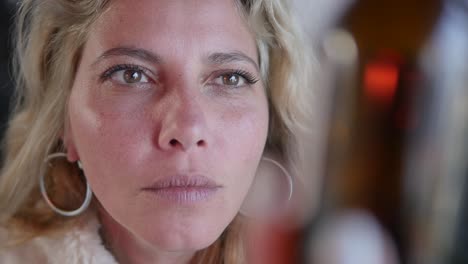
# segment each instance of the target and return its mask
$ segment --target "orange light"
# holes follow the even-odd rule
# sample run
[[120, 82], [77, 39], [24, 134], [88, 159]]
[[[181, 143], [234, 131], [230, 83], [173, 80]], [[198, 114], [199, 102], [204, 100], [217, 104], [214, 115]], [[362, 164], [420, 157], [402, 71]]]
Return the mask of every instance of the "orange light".
[[371, 63], [366, 66], [365, 71], [364, 81], [366, 93], [367, 97], [382, 102], [388, 103], [392, 101], [395, 95], [398, 83], [399, 73], [397, 66], [389, 63]]

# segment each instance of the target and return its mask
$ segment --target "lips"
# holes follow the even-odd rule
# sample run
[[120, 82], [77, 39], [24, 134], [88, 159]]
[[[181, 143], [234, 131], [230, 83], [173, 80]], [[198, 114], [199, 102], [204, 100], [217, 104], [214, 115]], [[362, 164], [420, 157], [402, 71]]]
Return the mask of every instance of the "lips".
[[202, 175], [177, 175], [161, 179], [146, 187], [142, 188], [142, 192], [155, 196], [156, 198], [178, 203], [192, 203], [205, 201], [212, 197], [222, 186], [211, 179]]

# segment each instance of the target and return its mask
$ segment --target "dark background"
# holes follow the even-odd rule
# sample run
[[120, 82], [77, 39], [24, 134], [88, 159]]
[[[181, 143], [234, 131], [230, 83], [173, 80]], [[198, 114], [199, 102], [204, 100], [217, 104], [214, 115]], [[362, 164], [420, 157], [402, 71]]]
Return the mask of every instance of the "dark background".
[[14, 7], [16, 6], [9, 1], [2, 0], [0, 3], [0, 137], [3, 138], [4, 131], [6, 125], [10, 107], [10, 100], [12, 93], [13, 88], [11, 74], [10, 69], [11, 49], [12, 45], [10, 39], [10, 34], [12, 30], [12, 26], [13, 22], [12, 19], [14, 12]]

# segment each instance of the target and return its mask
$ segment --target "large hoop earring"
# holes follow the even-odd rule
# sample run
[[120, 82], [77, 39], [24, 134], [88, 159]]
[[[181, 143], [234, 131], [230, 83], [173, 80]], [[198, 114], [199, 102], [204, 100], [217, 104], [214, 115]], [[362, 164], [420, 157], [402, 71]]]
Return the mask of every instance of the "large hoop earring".
[[[49, 197], [47, 193], [45, 182], [45, 176], [47, 171], [46, 167], [50, 166], [50, 161], [56, 158], [65, 158], [67, 157], [66, 153], [55, 153], [48, 155], [44, 161], [44, 165], [42, 167], [39, 180], [40, 190], [43, 197], [46, 202], [51, 209], [55, 212], [62, 216], [71, 217], [76, 216], [82, 213], [87, 209], [91, 202], [92, 198], [92, 191], [89, 185], [88, 181], [86, 181], [86, 192], [84, 201], [78, 209], [70, 211], [58, 208], [52, 201]], [[79, 160], [77, 163], [80, 170], [82, 170], [82, 166]]]
[[[267, 216], [271, 216], [272, 213], [260, 213], [265, 208], [258, 209], [256, 205], [249, 205], [249, 203], [256, 203], [251, 201], [251, 198], [255, 196], [255, 192], [259, 191], [261, 192], [263, 190], [257, 190], [255, 185], [257, 181], [262, 179], [257, 179], [267, 176], [269, 179], [263, 179], [268, 181], [272, 180], [272, 177], [280, 175], [283, 179], [283, 182], [287, 183], [286, 193], [278, 204], [274, 203], [274, 210], [278, 210], [273, 214], [281, 214], [281, 208], [285, 209], [289, 204], [289, 203], [292, 198], [294, 190], [294, 183], [293, 178], [285, 167], [283, 166], [277, 161], [271, 158], [266, 157], [262, 157], [258, 168], [255, 177], [253, 185], [250, 190], [241, 208], [240, 209], [240, 213], [245, 216], [254, 218], [260, 215]], [[268, 169], [264, 169], [265, 171], [262, 172], [262, 166], [273, 166], [277, 170], [268, 172]], [[267, 190], [274, 193], [271, 195], [276, 198], [280, 196], [272, 190]], [[262, 186], [269, 186], [266, 184], [259, 184]], [[267, 187], [269, 189], [275, 189], [271, 188]]]

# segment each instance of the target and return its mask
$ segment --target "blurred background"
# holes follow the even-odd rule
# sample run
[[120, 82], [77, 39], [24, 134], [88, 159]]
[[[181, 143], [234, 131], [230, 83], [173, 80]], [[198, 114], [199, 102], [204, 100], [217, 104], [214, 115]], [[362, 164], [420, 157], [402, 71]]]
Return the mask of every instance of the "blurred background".
[[[332, 14], [326, 24], [311, 33], [311, 41], [328, 73], [324, 88], [329, 90], [329, 111], [327, 117], [326, 155], [323, 161], [321, 203], [317, 214], [306, 229], [306, 235], [302, 235], [302, 263], [420, 263], [449, 264], [468, 263], [468, 233], [465, 224], [468, 220], [467, 156], [468, 142], [468, 0], [436, 0], [367, 0], [345, 1], [334, 0], [325, 4]], [[298, 1], [299, 13], [313, 10], [314, 1]]]
[[[321, 132], [314, 143], [322, 154], [314, 156], [313, 186], [309, 186], [314, 193], [314, 212], [303, 225], [293, 230], [278, 228], [278, 232], [270, 235], [273, 250], [268, 253], [279, 256], [263, 263], [374, 264], [457, 264], [468, 263], [468, 198], [468, 161], [468, 0], [295, 0], [294, 4], [296, 12], [307, 33], [307, 37], [321, 70], [321, 85], [317, 88], [321, 103], [318, 107]], [[5, 129], [12, 87], [8, 69], [11, 46], [8, 38], [16, 1], [0, 0], [0, 137]]]

